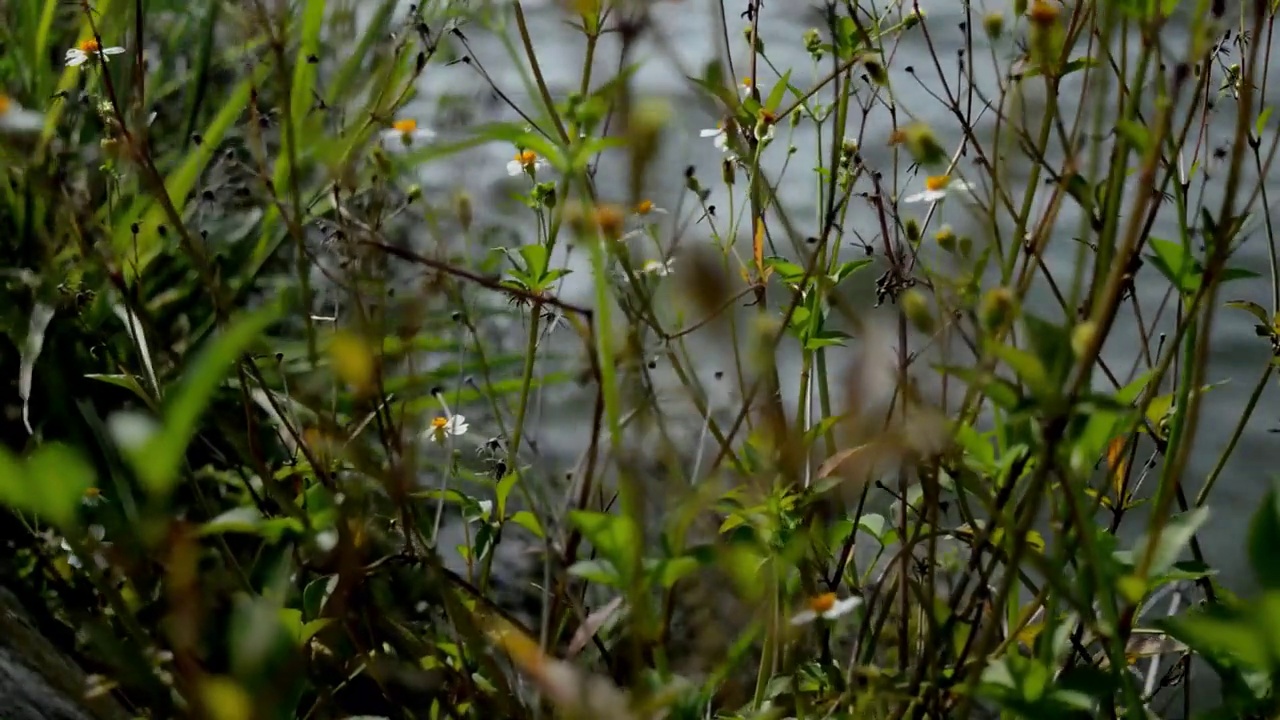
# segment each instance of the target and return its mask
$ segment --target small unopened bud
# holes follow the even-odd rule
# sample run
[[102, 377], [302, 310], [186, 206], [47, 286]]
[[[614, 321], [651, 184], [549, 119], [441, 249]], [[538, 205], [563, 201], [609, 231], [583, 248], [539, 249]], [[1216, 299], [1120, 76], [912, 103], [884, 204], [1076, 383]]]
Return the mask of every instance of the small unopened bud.
[[463, 190], [456, 195], [454, 201], [455, 211], [460, 224], [464, 231], [470, 231], [473, 221], [473, 205], [470, 195]]
[[410, 203], [421, 199], [423, 192], [421, 185], [414, 183], [406, 191], [407, 198]]
[[900, 303], [905, 316], [918, 331], [927, 334], [933, 334], [935, 327], [935, 322], [929, 307], [928, 301], [922, 292], [916, 289], [910, 289], [901, 296]]
[[882, 86], [887, 85], [888, 77], [885, 68], [878, 56], [869, 54], [862, 58], [862, 63], [868, 77], [874, 84]]
[[763, 53], [765, 47], [763, 42], [756, 34], [751, 26], [744, 27], [744, 37], [748, 43], [752, 46], [754, 51], [758, 53]]
[[811, 28], [803, 34], [803, 40], [806, 51], [810, 53], [815, 60], [820, 60], [823, 55], [821, 32], [816, 28]]
[[1094, 342], [1097, 334], [1097, 327], [1095, 322], [1091, 320], [1087, 320], [1077, 325], [1073, 330], [1071, 336], [1071, 347], [1073, 352], [1078, 358], [1084, 356], [1088, 353]]
[[949, 253], [955, 252], [957, 245], [957, 237], [950, 225], [944, 225], [935, 235], [935, 240], [940, 248]]
[[972, 237], [966, 235], [964, 236], [960, 236], [958, 242], [958, 248], [960, 256], [967, 259], [972, 255], [973, 241]]
[[1004, 329], [1010, 324], [1017, 312], [1017, 304], [1015, 296], [1009, 288], [1001, 286], [990, 290], [982, 297], [979, 309], [979, 319], [983, 328], [989, 332], [996, 332]]
[[904, 227], [909, 242], [914, 245], [919, 244], [922, 234], [922, 230], [918, 221], [914, 218], [910, 218], [905, 223]]
[[1043, 27], [1055, 24], [1061, 12], [1058, 7], [1052, 3], [1044, 0], [1035, 0], [1031, 5], [1027, 13], [1028, 18], [1032, 24]]
[[903, 17], [903, 29], [911, 29], [919, 25], [924, 18], [924, 12], [920, 10], [914, 10]]
[[722, 161], [722, 179], [725, 185], [732, 186], [735, 184], [736, 174], [736, 168], [733, 160], [726, 158]]
[[927, 125], [920, 121], [894, 131], [891, 135], [889, 141], [889, 145], [904, 145], [912, 157], [914, 161], [926, 167], [939, 165], [948, 159], [947, 152]]
[[988, 13], [983, 19], [983, 26], [985, 31], [989, 38], [996, 40], [1003, 36], [1005, 19], [1002, 13], [994, 11]]

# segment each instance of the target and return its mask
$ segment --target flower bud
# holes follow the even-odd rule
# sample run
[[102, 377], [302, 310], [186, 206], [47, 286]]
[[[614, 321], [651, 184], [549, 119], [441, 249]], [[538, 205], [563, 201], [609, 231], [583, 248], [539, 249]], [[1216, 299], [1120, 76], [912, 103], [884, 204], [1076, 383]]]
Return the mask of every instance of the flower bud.
[[470, 195], [464, 191], [460, 191], [455, 197], [454, 202], [455, 210], [458, 219], [464, 231], [470, 231], [473, 220], [473, 207]]
[[955, 252], [957, 244], [957, 237], [954, 231], [950, 225], [944, 225], [935, 235], [935, 240], [940, 248], [949, 253]]
[[913, 288], [905, 292], [901, 297], [900, 304], [904, 314], [908, 320], [918, 331], [927, 334], [933, 334], [936, 325], [930, 310], [928, 301], [922, 292]]
[[1087, 320], [1078, 324], [1073, 330], [1071, 336], [1071, 348], [1076, 357], [1083, 357], [1089, 350], [1095, 340], [1097, 333], [1097, 326], [1095, 322], [1091, 320]]
[[1009, 288], [1001, 286], [990, 290], [982, 297], [979, 309], [979, 319], [983, 328], [989, 332], [995, 332], [1003, 330], [1010, 324], [1017, 312], [1017, 302], [1013, 293]]
[[993, 40], [997, 40], [1003, 35], [1004, 29], [1004, 18], [1003, 14], [997, 11], [993, 11], [984, 16], [983, 21], [983, 27], [988, 37]]

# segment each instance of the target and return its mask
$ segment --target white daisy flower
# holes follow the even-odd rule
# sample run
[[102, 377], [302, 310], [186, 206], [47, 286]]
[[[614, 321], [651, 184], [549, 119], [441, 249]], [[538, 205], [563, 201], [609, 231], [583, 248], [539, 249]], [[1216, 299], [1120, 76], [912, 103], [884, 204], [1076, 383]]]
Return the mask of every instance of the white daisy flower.
[[641, 273], [646, 274], [652, 274], [661, 277], [667, 276], [673, 272], [674, 262], [674, 257], [664, 261], [660, 260], [649, 260], [644, 263], [641, 268]]
[[96, 39], [91, 38], [80, 42], [78, 46], [67, 50], [65, 54], [65, 64], [69, 67], [77, 67], [87, 62], [91, 56], [98, 56], [103, 62], [107, 61], [108, 56], [125, 53], [125, 48], [117, 46], [103, 48]]
[[515, 155], [514, 159], [508, 162], [506, 167], [509, 176], [514, 177], [527, 173], [534, 175], [539, 170], [547, 167], [548, 163], [534, 152], [529, 150], [524, 150], [519, 152]]
[[728, 152], [728, 136], [723, 123], [719, 123], [716, 128], [710, 129], [704, 129], [700, 131], [700, 137], [705, 138], [715, 138], [713, 140], [715, 147], [723, 152]]
[[82, 497], [81, 503], [87, 507], [92, 507], [102, 504], [104, 500], [100, 489], [96, 487], [90, 487], [85, 490]]
[[43, 127], [44, 121], [43, 115], [37, 112], [23, 108], [19, 103], [6, 95], [0, 92], [0, 132], [19, 132], [39, 130]]
[[435, 132], [427, 128], [420, 128], [416, 120], [410, 119], [401, 119], [393, 122], [391, 127], [385, 130], [381, 134], [384, 146], [390, 149], [401, 149], [411, 147], [417, 143], [428, 141], [436, 136]]
[[928, 176], [925, 181], [925, 191], [907, 197], [902, 201], [907, 203], [924, 202], [936, 202], [945, 198], [948, 193], [957, 192], [967, 192], [972, 190], [972, 186], [964, 181], [952, 181], [949, 175]]
[[836, 594], [831, 592], [822, 594], [810, 599], [807, 604], [807, 608], [794, 615], [790, 621], [792, 625], [803, 625], [814, 621], [820, 618], [824, 620], [833, 620], [850, 612], [862, 604], [862, 599], [857, 596], [851, 596], [844, 599], [839, 599]]
[[653, 216], [658, 215], [664, 215], [669, 214], [667, 210], [655, 205], [652, 200], [646, 199], [641, 199], [633, 208], [633, 213], [640, 218], [650, 220], [654, 220]]
[[755, 84], [753, 78], [747, 77], [741, 81], [740, 90], [742, 97], [749, 97], [755, 88]]
[[448, 437], [460, 436], [466, 433], [469, 428], [464, 416], [459, 414], [455, 414], [448, 417], [438, 416], [432, 420], [428, 432], [431, 439], [437, 442], [442, 442]]

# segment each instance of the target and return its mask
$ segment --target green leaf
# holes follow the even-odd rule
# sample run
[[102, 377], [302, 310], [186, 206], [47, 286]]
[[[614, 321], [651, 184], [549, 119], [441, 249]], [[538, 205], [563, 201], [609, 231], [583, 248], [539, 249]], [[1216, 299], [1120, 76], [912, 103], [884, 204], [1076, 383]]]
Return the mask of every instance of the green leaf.
[[1269, 107], [1264, 107], [1254, 125], [1254, 131], [1255, 135], [1261, 135], [1262, 131], [1265, 127], [1272, 113], [1273, 108]]
[[848, 334], [837, 330], [819, 330], [819, 331], [809, 334], [804, 343], [805, 350], [815, 350], [826, 347], [835, 346], [844, 346], [845, 342], [851, 337]]
[[606, 560], [598, 559], [578, 561], [567, 570], [569, 574], [603, 586], [618, 587], [621, 583], [621, 578], [615, 566]]
[[509, 519], [509, 521], [523, 527], [541, 539], [545, 537], [545, 533], [540, 522], [534, 514], [526, 510], [521, 510], [513, 514]]
[[1269, 606], [1274, 607], [1280, 599], [1276, 593], [1271, 593], [1256, 605], [1230, 606], [1219, 604], [1198, 607], [1183, 615], [1156, 621], [1155, 626], [1186, 645], [1195, 652], [1240, 668], [1255, 670], [1268, 670], [1274, 667], [1274, 631], [1277, 619], [1257, 611]]
[[1133, 121], [1126, 120], [1122, 120], [1117, 123], [1116, 129], [1118, 133], [1137, 149], [1144, 152], [1150, 144], [1150, 138], [1147, 129], [1142, 125]]
[[259, 536], [271, 543], [277, 542], [287, 534], [301, 534], [305, 530], [300, 521], [289, 517], [272, 518], [264, 517], [256, 507], [244, 506], [228, 510], [203, 524], [198, 531], [199, 536], [209, 536], [231, 534], [243, 534]]
[[1266, 495], [1251, 521], [1248, 538], [1248, 556], [1256, 579], [1261, 586], [1268, 590], [1280, 590], [1280, 498], [1274, 486]]
[[1154, 237], [1147, 240], [1154, 253], [1148, 257], [1152, 262], [1176, 289], [1184, 293], [1194, 292], [1199, 285], [1200, 279], [1199, 274], [1196, 270], [1196, 263], [1182, 244], [1172, 241]]
[[698, 560], [690, 556], [684, 556], [651, 563], [648, 570], [655, 583], [665, 589], [671, 588], [675, 583], [696, 571], [699, 566]]
[[640, 546], [641, 535], [633, 520], [627, 516], [591, 511], [574, 511], [569, 514], [569, 519], [582, 533], [602, 557], [606, 558], [618, 568], [631, 567], [628, 561]]
[[1012, 369], [1035, 395], [1045, 395], [1049, 390], [1048, 377], [1043, 364], [1032, 354], [1005, 344], [991, 347], [992, 353]]
[[26, 485], [27, 510], [35, 513], [57, 526], [65, 533], [69, 533], [76, 527], [78, 511], [86, 492], [95, 482], [95, 474], [92, 468], [74, 448], [54, 443], [41, 446], [27, 458], [20, 480]]
[[871, 264], [873, 261], [868, 258], [862, 258], [845, 262], [840, 265], [831, 276], [833, 284], [838, 284], [858, 270]]
[[1070, 345], [1070, 332], [1062, 327], [1030, 313], [1024, 313], [1023, 318], [1032, 349], [1045, 370], [1046, 382], [1051, 383], [1062, 382], [1065, 374], [1071, 368], [1073, 354]]
[[772, 88], [765, 102], [765, 108], [771, 111], [776, 111], [780, 106], [789, 85], [789, 80], [791, 73], [789, 69]]
[[[1182, 551], [1187, 547], [1196, 532], [1209, 516], [1208, 508], [1202, 507], [1172, 517], [1166, 524], [1158, 539], [1158, 543], [1153, 552], [1148, 572], [1148, 577], [1156, 578], [1161, 576], [1174, 565]], [[1145, 551], [1152, 539], [1147, 534], [1135, 545], [1134, 556], [1138, 557], [1140, 553]]]
[[497, 510], [497, 518], [500, 520], [506, 517], [506, 504], [511, 491], [515, 486], [520, 476], [514, 472], [510, 472], [498, 481], [496, 488]]
[[195, 434], [198, 422], [219, 386], [236, 361], [278, 316], [277, 308], [269, 306], [235, 320], [199, 354], [193, 365], [187, 368], [179, 388], [166, 397], [163, 427], [140, 447], [126, 449], [135, 471], [149, 492], [160, 496], [167, 495], [178, 478], [178, 471], [190, 442]]
[[155, 400], [144, 389], [136, 376], [129, 374], [86, 374], [85, 377], [126, 389], [131, 392], [144, 402], [154, 411], [160, 410]]

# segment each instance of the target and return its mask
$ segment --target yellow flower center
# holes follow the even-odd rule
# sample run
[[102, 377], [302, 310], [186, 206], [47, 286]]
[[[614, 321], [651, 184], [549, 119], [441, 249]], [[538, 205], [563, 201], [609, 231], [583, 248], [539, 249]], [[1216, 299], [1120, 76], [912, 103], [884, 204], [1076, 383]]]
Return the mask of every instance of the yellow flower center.
[[817, 596], [810, 599], [809, 604], [811, 610], [816, 613], [825, 613], [833, 608], [837, 597], [835, 593], [828, 592]]
[[948, 175], [941, 175], [937, 176], [930, 176], [925, 179], [925, 188], [930, 191], [939, 191], [944, 189], [948, 186], [950, 179]]
[[90, 38], [79, 43], [79, 49], [86, 54], [96, 53], [100, 51], [101, 47], [99, 43], [96, 39]]
[[8, 96], [0, 93], [0, 117], [8, 113], [11, 107], [11, 101]]
[[96, 487], [89, 487], [84, 492], [84, 497], [88, 499], [97, 499], [101, 494], [101, 490]]
[[410, 134], [416, 131], [418, 127], [416, 120], [410, 119], [403, 119], [393, 122], [392, 127], [395, 130], [403, 134]]
[[536, 153], [532, 151], [527, 150], [516, 153], [515, 160], [518, 162], [526, 169], [534, 166], [538, 158]]
[[431, 427], [435, 430], [443, 430], [448, 424], [448, 419], [444, 417], [435, 417], [431, 422]]
[[753, 88], [754, 84], [752, 77], [747, 77], [742, 80], [742, 85], [745, 89], [750, 90]]
[[634, 209], [635, 213], [641, 215], [646, 215], [653, 211], [654, 207], [654, 203], [648, 199], [644, 199], [637, 203]]

